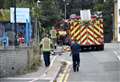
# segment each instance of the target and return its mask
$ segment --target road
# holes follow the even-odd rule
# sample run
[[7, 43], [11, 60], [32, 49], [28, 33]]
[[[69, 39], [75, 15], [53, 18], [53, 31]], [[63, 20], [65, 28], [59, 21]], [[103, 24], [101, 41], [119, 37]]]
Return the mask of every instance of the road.
[[[111, 44], [105, 44], [105, 50], [103, 51], [94, 51], [86, 52], [82, 52], [80, 58], [81, 59], [80, 70], [79, 72], [73, 72], [72, 67], [71, 65], [69, 69], [69, 70], [65, 76], [64, 81], [65, 82], [120, 82], [120, 44], [116, 43], [118, 44], [109, 43]], [[14, 79], [7, 79], [9, 80], [5, 79], [6, 80], [2, 79], [1, 78], [0, 82], [49, 82], [49, 80], [41, 80], [33, 81], [33, 78], [16, 78]], [[72, 63], [71, 58], [72, 57], [68, 55], [71, 53], [63, 53], [63, 55], [57, 57], [62, 61], [67, 61], [71, 63]], [[63, 82], [62, 79], [60, 78], [61, 80], [57, 82]]]
[[72, 68], [71, 67], [70, 73], [66, 74], [68, 75], [67, 81], [66, 79], [65, 82], [120, 82], [120, 44], [114, 44], [110, 43], [112, 44], [105, 44], [105, 50], [103, 51], [85, 52], [81, 53], [81, 60], [80, 71], [78, 72], [73, 72]]

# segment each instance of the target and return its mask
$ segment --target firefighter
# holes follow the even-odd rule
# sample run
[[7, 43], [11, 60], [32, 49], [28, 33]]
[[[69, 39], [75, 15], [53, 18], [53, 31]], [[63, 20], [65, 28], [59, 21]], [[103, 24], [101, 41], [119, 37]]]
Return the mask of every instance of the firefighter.
[[53, 26], [51, 31], [50, 29], [50, 33], [52, 41], [54, 45], [54, 48], [56, 48], [56, 45], [57, 33], [54, 27]]
[[77, 72], [79, 71], [80, 61], [80, 46], [77, 42], [77, 40], [76, 40], [72, 42], [71, 47], [71, 52], [73, 64], [73, 68], [74, 72], [78, 71]]
[[47, 34], [45, 34], [45, 37], [41, 40], [40, 45], [41, 49], [42, 47], [44, 61], [45, 62], [45, 66], [48, 67], [50, 64], [50, 53], [52, 49], [52, 42], [50, 38], [49, 38]]

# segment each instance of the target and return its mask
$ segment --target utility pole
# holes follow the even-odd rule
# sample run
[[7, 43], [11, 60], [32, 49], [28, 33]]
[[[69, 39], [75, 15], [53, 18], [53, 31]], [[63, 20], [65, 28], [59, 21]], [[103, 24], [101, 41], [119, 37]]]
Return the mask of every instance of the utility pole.
[[118, 8], [117, 4], [117, 0], [114, 0], [114, 27], [113, 40], [114, 42], [117, 41], [118, 37], [118, 33], [117, 35], [118, 31], [117, 33], [118, 29], [117, 31], [118, 25], [118, 20], [117, 15], [118, 17], [118, 13], [117, 6]]
[[64, 7], [65, 11], [65, 20], [66, 18], [66, 2], [65, 5], [65, 9]]
[[[39, 28], [38, 18], [36, 16], [36, 20], [35, 33], [35, 39], [38, 44], [39, 42], [39, 31], [38, 26]], [[42, 2], [39, 0], [37, 0], [37, 8], [39, 8], [39, 4]]]
[[14, 30], [15, 34], [14, 41], [14, 45], [17, 46], [17, 29], [16, 16], [16, 0], [14, 0]]
[[67, 3], [66, 0], [63, 0], [64, 4], [64, 19], [68, 18], [67, 17], [67, 5], [69, 5], [68, 1]]

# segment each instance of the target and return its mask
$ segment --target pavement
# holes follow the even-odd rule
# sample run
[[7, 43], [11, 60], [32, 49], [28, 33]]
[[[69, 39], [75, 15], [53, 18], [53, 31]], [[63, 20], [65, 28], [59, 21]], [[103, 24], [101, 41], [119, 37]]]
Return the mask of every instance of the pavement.
[[[51, 63], [49, 67], [45, 67], [44, 62], [45, 61], [43, 61], [41, 66], [39, 67], [37, 71], [30, 73], [24, 74], [26, 75], [18, 75], [14, 77], [0, 78], [0, 82], [52, 82], [57, 79], [57, 77], [61, 69], [62, 65], [62, 64], [58, 56], [59, 56], [59, 52], [62, 52], [59, 50], [59, 46], [55, 51], [56, 51], [56, 55], [52, 55], [50, 56], [51, 60]], [[42, 61], [43, 59], [43, 54], [42, 56]]]

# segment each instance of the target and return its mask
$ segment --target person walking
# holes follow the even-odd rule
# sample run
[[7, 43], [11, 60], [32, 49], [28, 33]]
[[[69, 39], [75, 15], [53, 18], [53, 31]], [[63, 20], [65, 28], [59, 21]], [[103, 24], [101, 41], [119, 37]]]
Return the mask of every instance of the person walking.
[[44, 61], [45, 62], [45, 66], [48, 67], [50, 64], [50, 53], [52, 49], [52, 42], [50, 38], [49, 38], [47, 34], [45, 34], [45, 37], [41, 40], [40, 45], [41, 49], [42, 47]]
[[80, 61], [80, 44], [77, 43], [77, 40], [76, 40], [72, 42], [70, 48], [71, 46], [71, 52], [73, 64], [73, 68], [74, 72], [78, 71], [77, 72], [79, 71]]
[[54, 26], [53, 26], [51, 30], [50, 31], [51, 38], [54, 45], [53, 44], [55, 50], [56, 48], [56, 44], [57, 36], [57, 32]]

